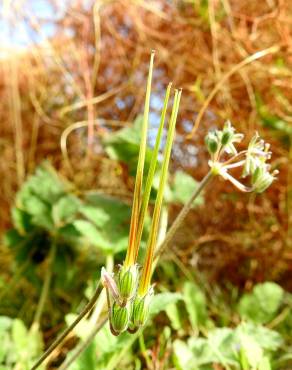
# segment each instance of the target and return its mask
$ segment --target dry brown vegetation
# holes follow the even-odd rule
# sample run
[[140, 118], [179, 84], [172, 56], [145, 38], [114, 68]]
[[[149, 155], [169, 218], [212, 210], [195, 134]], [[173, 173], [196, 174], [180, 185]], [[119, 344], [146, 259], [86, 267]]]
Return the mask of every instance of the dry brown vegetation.
[[[279, 179], [266, 194], [257, 197], [239, 194], [220, 180], [208, 189], [205, 205], [191, 214], [180, 232], [173, 250], [186, 265], [203, 269], [214, 279], [221, 281], [226, 278], [242, 286], [267, 279], [275, 280], [292, 290], [291, 267], [292, 263], [291, 204], [292, 70], [292, 3], [288, 0], [267, 0], [259, 2], [250, 0], [198, 1], [119, 1], [93, 1], [89, 10], [84, 9], [79, 1], [72, 1], [62, 19], [52, 20], [56, 28], [55, 36], [20, 52], [10, 52], [1, 60], [0, 79], [0, 172], [0, 229], [3, 233], [10, 225], [10, 208], [13, 203], [15, 193], [28, 174], [44, 159], [49, 159], [63, 175], [75, 183], [78, 190], [97, 188], [125, 197], [130, 195], [133, 184], [124, 165], [109, 160], [100, 145], [100, 138], [109, 131], [130, 123], [143, 109], [145, 79], [150, 49], [156, 49], [156, 68], [154, 76], [154, 89], [158, 102], [169, 79], [183, 90], [178, 132], [173, 157], [173, 168], [182, 168], [199, 180], [207, 169], [207, 157], [202, 141], [209, 128], [221, 126], [227, 118], [250, 139], [255, 129], [272, 144], [273, 164], [280, 169]], [[11, 27], [17, 26], [15, 19], [23, 19], [37, 32], [42, 32], [42, 20], [35, 14], [27, 14], [15, 6]], [[178, 210], [174, 208], [172, 212], [173, 218]]]

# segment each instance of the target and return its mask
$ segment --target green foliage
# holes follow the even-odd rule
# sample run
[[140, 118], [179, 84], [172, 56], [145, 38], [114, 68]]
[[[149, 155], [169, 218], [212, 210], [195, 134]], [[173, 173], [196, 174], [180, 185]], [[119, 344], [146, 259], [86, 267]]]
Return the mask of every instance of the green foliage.
[[128, 237], [129, 220], [131, 215], [131, 211], [129, 206], [119, 200], [96, 193], [97, 194], [92, 194], [85, 199], [85, 204], [80, 207], [80, 212], [88, 221], [77, 219], [74, 223], [74, 225], [83, 237], [88, 239], [93, 244], [105, 252], [117, 253], [126, 249], [127, 245]]
[[[5, 237], [6, 244], [11, 248], [15, 261], [16, 267], [22, 271], [22, 278], [27, 280], [31, 285], [31, 294], [28, 298], [33, 299], [34, 296], [39, 296], [42, 288], [49, 254], [53, 244], [56, 244], [56, 255], [52, 263], [53, 277], [51, 291], [53, 296], [62, 306], [62, 294], [72, 294], [72, 306], [81, 299], [87, 279], [97, 275], [99, 263], [103, 262], [108, 253], [118, 253], [126, 248], [130, 215], [130, 207], [118, 200], [101, 194], [92, 194], [82, 199], [75, 195], [73, 186], [61, 179], [48, 163], [44, 163], [27, 180], [17, 194], [16, 203], [12, 211], [12, 219], [14, 228], [8, 231]], [[52, 310], [46, 314], [55, 315], [55, 311]], [[63, 312], [56, 310], [61, 317]], [[45, 309], [49, 310], [49, 304]]]
[[200, 326], [205, 326], [208, 318], [207, 314], [206, 299], [204, 294], [196, 284], [191, 282], [185, 282], [183, 289], [184, 298], [186, 309], [188, 313], [191, 324], [193, 329], [197, 331]]
[[271, 282], [265, 282], [265, 283], [256, 285], [251, 293], [244, 294], [240, 300], [238, 306], [238, 310], [242, 318], [250, 320], [256, 323], [263, 324], [268, 322], [274, 318], [282, 302], [283, 297], [284, 293], [283, 289], [275, 283]]
[[0, 367], [1, 370], [11, 370], [15, 365], [18, 370], [28, 370], [36, 359], [40, 354], [43, 346], [40, 332], [34, 328], [29, 331], [20, 319], [14, 319], [4, 316], [0, 316]]
[[226, 328], [217, 328], [209, 332], [207, 338], [190, 338], [186, 343], [180, 340], [175, 340], [174, 345], [175, 361], [178, 369], [194, 370], [195, 369], [212, 369], [212, 364], [216, 363], [221, 365], [225, 368], [240, 369], [259, 369], [264, 368], [269, 369], [271, 366], [270, 360], [271, 356], [280, 348], [283, 343], [281, 336], [275, 331], [250, 323], [242, 323], [234, 329]]
[[[177, 171], [174, 176], [173, 180], [170, 186], [170, 197], [169, 201], [175, 203], [185, 204], [198, 187], [198, 182], [194, 180], [191, 176], [182, 171]], [[194, 206], [203, 204], [203, 195], [199, 195], [194, 202]]]

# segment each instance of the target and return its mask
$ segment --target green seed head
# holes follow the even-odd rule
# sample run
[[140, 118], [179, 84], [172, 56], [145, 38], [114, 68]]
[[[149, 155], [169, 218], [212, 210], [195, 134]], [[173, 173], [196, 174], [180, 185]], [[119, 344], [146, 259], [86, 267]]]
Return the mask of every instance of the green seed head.
[[132, 298], [136, 292], [138, 281], [138, 277], [139, 273], [137, 264], [136, 264], [129, 267], [122, 266], [118, 274], [117, 283], [120, 297], [122, 306], [126, 304], [128, 300]]
[[219, 145], [219, 140], [217, 134], [216, 136], [216, 132], [209, 132], [205, 138], [205, 142], [208, 150], [210, 154], [212, 154], [216, 153], [217, 150]]
[[233, 138], [234, 138], [234, 134], [235, 130], [232, 126], [230, 122], [231, 121], [227, 121], [224, 126], [221, 136], [221, 143], [223, 146], [227, 145], [231, 143]]
[[131, 319], [133, 327], [137, 328], [144, 326], [146, 322], [149, 315], [149, 310], [152, 299], [154, 292], [153, 293], [153, 288], [151, 287], [146, 295], [141, 297], [142, 296], [137, 295], [133, 302]]
[[129, 322], [130, 314], [130, 310], [128, 306], [120, 307], [115, 301], [111, 309], [110, 322], [110, 324], [111, 330], [114, 335], [118, 335], [127, 329]]

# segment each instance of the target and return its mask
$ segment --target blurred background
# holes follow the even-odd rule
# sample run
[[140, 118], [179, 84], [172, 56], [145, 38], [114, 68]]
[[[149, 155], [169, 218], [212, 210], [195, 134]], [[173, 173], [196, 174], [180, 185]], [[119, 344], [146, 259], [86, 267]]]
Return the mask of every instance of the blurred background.
[[[104, 327], [90, 345], [82, 347], [93, 328], [105, 314], [105, 302], [101, 299], [89, 319], [58, 348], [45, 368], [55, 369], [291, 369], [292, 289], [292, 146], [292, 3], [288, 0], [172, 0], [95, 0], [2, 0], [0, 7], [1, 42], [0, 47], [0, 313], [0, 369], [29, 369], [35, 359], [82, 308], [92, 293], [99, 277], [101, 266], [121, 263], [125, 254], [135, 171], [139, 146], [140, 118], [143, 110], [150, 52], [156, 50], [150, 113], [149, 154], [154, 143], [166, 86], [171, 81], [183, 90], [176, 137], [172, 154], [166, 211], [170, 225], [189, 195], [208, 170], [208, 154], [204, 145], [204, 138], [208, 130], [222, 127], [227, 118], [245, 137], [242, 146], [246, 145], [256, 130], [272, 146], [272, 166], [280, 170], [277, 181], [262, 195], [241, 194], [233, 187], [217, 178], [196, 204], [179, 230], [169, 249], [162, 257], [154, 277], [163, 305], [158, 307], [142, 335], [112, 338]], [[70, 366], [65, 363], [79, 346], [83, 352]], [[264, 338], [270, 338], [269, 344], [263, 344]]]

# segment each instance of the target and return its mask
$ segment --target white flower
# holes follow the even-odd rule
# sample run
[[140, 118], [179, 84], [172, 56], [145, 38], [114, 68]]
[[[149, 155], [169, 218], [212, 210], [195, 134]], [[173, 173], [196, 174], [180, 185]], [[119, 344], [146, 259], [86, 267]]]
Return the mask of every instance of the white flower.
[[[271, 158], [270, 145], [264, 142], [257, 133], [251, 139], [247, 149], [237, 153], [234, 143], [242, 141], [243, 134], [236, 134], [234, 129], [229, 121], [227, 121], [222, 131], [217, 131], [210, 136], [206, 142], [209, 144], [213, 141], [218, 138], [219, 144], [215, 154], [211, 153], [211, 159], [208, 163], [211, 169], [212, 175], [219, 175], [226, 180], [232, 183], [238, 190], [245, 192], [252, 192], [261, 193], [269, 187], [275, 179], [278, 172], [277, 170], [270, 172], [270, 165], [265, 162]], [[251, 176], [251, 186], [247, 186], [243, 184], [231, 175], [228, 171], [238, 167], [243, 167], [242, 177]], [[223, 151], [233, 155], [233, 156], [224, 162], [220, 162], [220, 155]]]
[[260, 138], [257, 132], [256, 133], [251, 140], [248, 146], [248, 148], [246, 154], [246, 162], [244, 167], [242, 176], [245, 177], [249, 175], [252, 175], [254, 172], [261, 164], [266, 162], [266, 160], [271, 158], [271, 152], [269, 151], [270, 145], [265, 143], [264, 140], [260, 139]]

